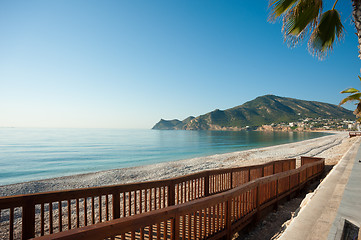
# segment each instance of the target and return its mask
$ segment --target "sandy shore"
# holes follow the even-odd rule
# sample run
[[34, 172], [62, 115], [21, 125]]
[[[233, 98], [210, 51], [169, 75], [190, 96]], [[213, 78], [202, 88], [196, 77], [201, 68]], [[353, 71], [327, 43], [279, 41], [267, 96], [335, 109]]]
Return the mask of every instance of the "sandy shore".
[[326, 158], [326, 164], [333, 165], [339, 161], [343, 155], [357, 138], [349, 138], [348, 133], [344, 132], [319, 138], [292, 143], [244, 151], [215, 155], [172, 162], [169, 162], [137, 167], [118, 169], [70, 176], [15, 184], [0, 186], [0, 196], [6, 196], [33, 193], [69, 189], [119, 184], [169, 178], [209, 169], [234, 167], [251, 165], [289, 158], [295, 158], [299, 159], [300, 156], [314, 156]]

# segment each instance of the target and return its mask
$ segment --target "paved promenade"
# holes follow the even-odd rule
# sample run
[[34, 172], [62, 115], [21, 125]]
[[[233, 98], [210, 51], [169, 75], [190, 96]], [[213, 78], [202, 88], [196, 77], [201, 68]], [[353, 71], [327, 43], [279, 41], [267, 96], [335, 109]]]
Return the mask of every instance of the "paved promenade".
[[[326, 239], [330, 240], [341, 239], [342, 230], [344, 221], [346, 219], [358, 227], [361, 227], [361, 161], [361, 137], [350, 149], [322, 182], [308, 201], [284, 232], [280, 239], [285, 240], [306, 240], [315, 239], [319, 240]], [[359, 240], [361, 238], [359, 233]]]

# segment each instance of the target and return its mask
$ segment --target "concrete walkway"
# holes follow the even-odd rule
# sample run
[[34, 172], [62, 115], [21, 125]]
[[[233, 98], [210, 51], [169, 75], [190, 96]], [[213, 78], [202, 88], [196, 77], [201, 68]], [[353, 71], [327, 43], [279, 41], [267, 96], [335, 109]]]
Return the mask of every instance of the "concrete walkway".
[[[359, 148], [358, 152], [354, 161], [353, 167], [348, 181], [345, 189], [343, 195], [340, 205], [338, 209], [336, 217], [333, 223], [330, 231], [328, 236], [328, 240], [341, 239], [342, 231], [345, 219], [346, 219], [358, 227], [361, 227], [361, 149]], [[359, 233], [359, 239], [361, 239], [361, 235]]]
[[305, 199], [308, 201], [305, 206], [301, 208], [297, 216], [293, 220], [279, 239], [286, 240], [305, 240], [314, 239], [320, 240], [325, 239], [334, 240], [341, 236], [344, 219], [347, 219], [358, 227], [361, 227], [361, 162], [358, 161], [361, 159], [361, 139], [359, 139], [342, 158], [339, 163], [335, 166], [310, 197]]

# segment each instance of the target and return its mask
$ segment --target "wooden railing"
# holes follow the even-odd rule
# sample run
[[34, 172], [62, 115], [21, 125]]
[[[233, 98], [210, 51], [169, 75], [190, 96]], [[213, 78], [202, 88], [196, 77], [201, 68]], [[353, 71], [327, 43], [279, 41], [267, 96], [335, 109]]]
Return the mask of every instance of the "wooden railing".
[[353, 137], [357, 136], [361, 136], [361, 132], [349, 132], [349, 136], [350, 138]]
[[198, 199], [184, 203], [124, 218], [117, 219], [81, 228], [36, 238], [38, 240], [47, 240], [52, 239], [56, 240], [79, 239], [144, 239], [217, 239], [223, 238], [231, 239], [232, 235], [240, 230], [254, 220], [258, 218], [261, 212], [265, 209], [276, 203], [281, 199], [300, 189], [308, 182], [322, 174], [324, 169], [324, 159], [320, 158], [310, 158], [302, 157], [303, 162], [309, 162], [299, 168], [274, 174], [253, 180], [227, 191], [210, 196]]
[[46, 235], [104, 222], [114, 219], [123, 218], [157, 210], [195, 200], [226, 191], [258, 178], [289, 170], [295, 169], [296, 163], [295, 159], [287, 159], [254, 166], [212, 170], [206, 171], [170, 179], [120, 185], [69, 190], [4, 197], [0, 197], [0, 239], [28, 239], [33, 237]]

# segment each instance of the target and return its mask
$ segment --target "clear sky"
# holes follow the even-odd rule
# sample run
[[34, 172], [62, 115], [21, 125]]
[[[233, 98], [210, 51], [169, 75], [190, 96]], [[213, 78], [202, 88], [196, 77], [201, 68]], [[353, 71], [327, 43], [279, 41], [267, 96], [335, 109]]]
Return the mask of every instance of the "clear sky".
[[339, 92], [348, 87], [361, 88], [357, 77], [360, 73], [360, 61], [357, 57], [357, 39], [351, 17], [351, 1], [339, 1], [337, 7], [341, 12], [346, 34], [344, 39], [324, 61], [320, 61], [308, 54], [306, 42], [290, 50], [283, 41], [280, 23], [268, 23], [268, 0], [247, 1], [241, 0], [216, 1], [184, 0], [180, 1], [158, 0], [147, 1], [143, 0], [101, 1], [83, 0], [33, 1], [2, 0], [0, 6], [0, 127], [142, 128], [150, 128], [161, 119], [181, 119], [206, 113], [215, 109], [227, 109], [266, 94], [338, 104], [343, 97]]

